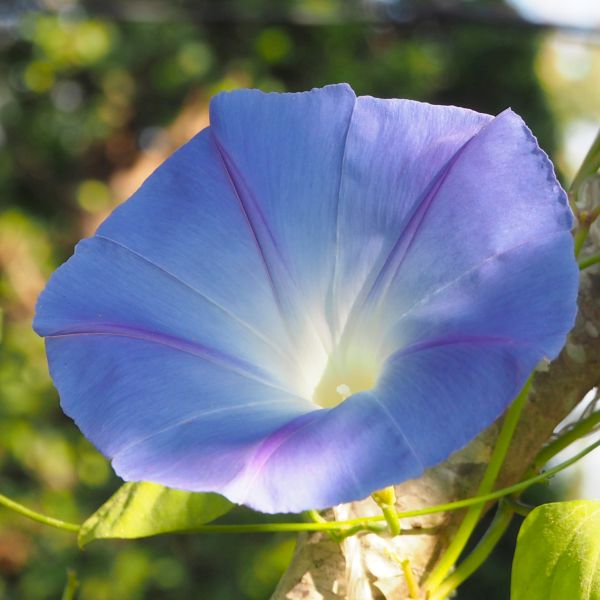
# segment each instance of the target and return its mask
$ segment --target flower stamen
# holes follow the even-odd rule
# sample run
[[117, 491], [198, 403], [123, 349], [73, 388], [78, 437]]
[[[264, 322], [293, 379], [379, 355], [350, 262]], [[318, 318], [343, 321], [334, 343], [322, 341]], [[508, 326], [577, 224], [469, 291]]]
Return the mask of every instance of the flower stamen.
[[339, 349], [330, 355], [319, 380], [312, 393], [312, 401], [321, 407], [328, 408], [336, 406], [351, 396], [360, 392], [372, 389], [376, 384], [379, 374], [380, 368], [376, 361], [375, 354], [364, 349], [359, 352], [356, 348], [349, 352]]
[[352, 392], [350, 388], [347, 384], [341, 384], [337, 386], [336, 391], [342, 398], [342, 400], [344, 400], [352, 394]]

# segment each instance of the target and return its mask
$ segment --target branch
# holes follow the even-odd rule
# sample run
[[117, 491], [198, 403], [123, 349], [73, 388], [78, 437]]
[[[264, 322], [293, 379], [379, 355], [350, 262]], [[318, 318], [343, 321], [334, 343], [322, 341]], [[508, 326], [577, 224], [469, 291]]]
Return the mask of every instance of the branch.
[[[411, 598], [405, 570], [408, 565], [417, 581], [422, 582], [435, 565], [464, 514], [460, 511], [409, 519], [403, 527], [437, 528], [434, 534], [394, 537], [372, 534], [349, 538], [339, 545], [322, 533], [303, 534], [299, 536], [297, 548], [291, 564], [274, 593], [271, 600], [381, 600], [402, 600]], [[596, 265], [581, 273], [578, 317], [567, 343], [559, 357], [545, 370], [536, 372], [529, 398], [496, 487], [504, 487], [520, 480], [538, 452], [549, 440], [555, 427], [579, 403], [586, 393], [600, 382], [600, 267]], [[496, 422], [465, 448], [451, 456], [449, 460], [429, 470], [419, 479], [406, 482], [396, 487], [397, 509], [404, 511], [456, 500], [474, 495], [484, 471], [499, 430], [500, 422]], [[372, 499], [333, 508], [331, 516], [340, 519], [378, 514], [379, 510]], [[586, 248], [589, 254], [596, 254], [600, 248], [597, 240]]]

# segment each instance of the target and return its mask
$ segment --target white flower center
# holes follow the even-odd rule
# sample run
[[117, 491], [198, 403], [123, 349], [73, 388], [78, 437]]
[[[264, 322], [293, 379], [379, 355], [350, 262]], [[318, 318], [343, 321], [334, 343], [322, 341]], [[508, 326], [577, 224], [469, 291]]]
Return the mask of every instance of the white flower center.
[[372, 389], [376, 384], [379, 374], [379, 367], [372, 353], [366, 353], [362, 351], [355, 350], [351, 352], [334, 352], [329, 358], [318, 383], [314, 389], [312, 396], [313, 402], [324, 408], [334, 407], [344, 401], [350, 396], [359, 392]]

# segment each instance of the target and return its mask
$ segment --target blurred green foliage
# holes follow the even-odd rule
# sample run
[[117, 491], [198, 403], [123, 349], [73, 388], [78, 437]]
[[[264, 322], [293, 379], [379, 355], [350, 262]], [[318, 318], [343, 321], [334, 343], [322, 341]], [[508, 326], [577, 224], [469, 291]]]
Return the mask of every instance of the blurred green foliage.
[[[43, 512], [78, 523], [94, 511], [120, 485], [109, 466], [60, 411], [57, 395], [47, 375], [42, 341], [30, 329], [35, 300], [50, 272], [71, 253], [74, 242], [89, 231], [90, 225], [120, 199], [109, 182], [114, 173], [132, 166], [159, 140], [186, 105], [201, 114], [209, 97], [220, 90], [251, 85], [267, 90], [301, 90], [337, 81], [348, 81], [358, 93], [457, 104], [495, 114], [509, 105], [523, 115], [548, 152], [554, 148], [553, 122], [533, 70], [538, 40], [529, 33], [475, 26], [397, 28], [356, 22], [317, 26], [220, 21], [202, 24], [185, 19], [167, 22], [117, 21], [88, 14], [71, 1], [69, 11], [24, 14], [0, 37], [0, 299], [2, 314], [0, 349], [0, 491]], [[291, 556], [295, 540], [289, 536], [173, 536], [135, 542], [98, 542], [81, 554], [72, 535], [43, 528], [0, 509], [0, 599], [45, 600], [59, 598], [70, 566], [78, 572], [81, 600], [207, 598], [260, 600], [268, 597]], [[310, 0], [293, 3], [318, 14], [335, 14], [341, 3]], [[260, 518], [240, 508], [227, 517], [230, 521], [246, 522]], [[508, 579], [505, 585], [484, 592], [489, 599], [507, 597]], [[245, 10], [266, 5], [264, 0], [244, 4]]]

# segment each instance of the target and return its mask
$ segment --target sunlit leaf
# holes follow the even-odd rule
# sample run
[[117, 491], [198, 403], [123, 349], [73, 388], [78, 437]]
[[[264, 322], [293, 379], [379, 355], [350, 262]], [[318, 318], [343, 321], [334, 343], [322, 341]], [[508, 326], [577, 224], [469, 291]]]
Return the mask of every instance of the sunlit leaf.
[[535, 509], [524, 521], [519, 534], [513, 565], [511, 600], [600, 600], [600, 502], [582, 500], [566, 502], [546, 504]]
[[165, 533], [191, 530], [200, 525], [207, 523], [228, 512], [234, 505], [222, 496], [210, 493], [193, 493], [167, 488], [154, 483], [142, 482], [140, 483], [126, 483], [83, 524], [79, 534], [79, 545], [83, 546], [94, 540], [113, 538], [128, 539], [152, 536]]

